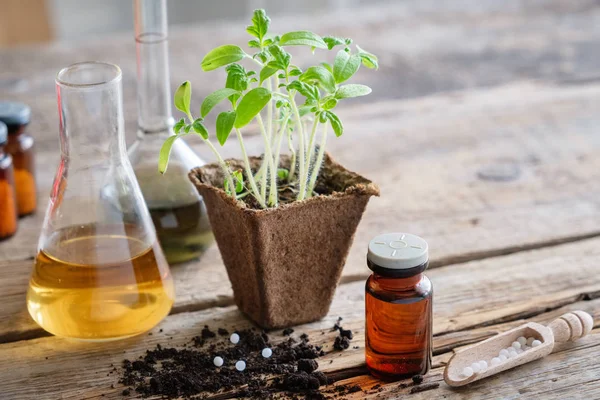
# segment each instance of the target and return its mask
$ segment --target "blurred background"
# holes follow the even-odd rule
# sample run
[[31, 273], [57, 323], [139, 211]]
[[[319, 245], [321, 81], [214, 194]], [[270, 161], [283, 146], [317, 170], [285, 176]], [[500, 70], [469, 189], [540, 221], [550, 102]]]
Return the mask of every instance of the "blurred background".
[[[0, 16], [0, 47], [11, 47], [32, 43], [81, 41], [93, 36], [116, 32], [124, 32], [133, 30], [133, 9], [127, 0], [2, 0]], [[267, 8], [270, 15], [289, 13], [319, 14], [325, 11], [359, 6], [364, 4], [391, 3], [395, 0], [310, 0], [292, 1], [270, 0], [172, 0], [168, 2], [169, 25], [195, 24], [207, 21], [238, 19], [246, 18], [255, 8]]]

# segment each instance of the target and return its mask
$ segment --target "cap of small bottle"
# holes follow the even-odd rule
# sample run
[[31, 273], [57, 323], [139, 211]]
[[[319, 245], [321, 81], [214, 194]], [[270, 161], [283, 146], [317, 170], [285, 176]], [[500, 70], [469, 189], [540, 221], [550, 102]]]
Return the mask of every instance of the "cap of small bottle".
[[2, 146], [7, 143], [8, 131], [6, 124], [0, 121], [0, 146]]
[[420, 237], [409, 233], [388, 233], [377, 236], [369, 242], [367, 258], [369, 268], [376, 272], [392, 276], [410, 276], [412, 272], [416, 273], [420, 272], [426, 268], [428, 263], [428, 245], [426, 241]]
[[10, 126], [16, 125], [16, 126], [29, 124], [31, 115], [31, 110], [29, 106], [23, 103], [15, 102], [0, 102], [0, 121]]

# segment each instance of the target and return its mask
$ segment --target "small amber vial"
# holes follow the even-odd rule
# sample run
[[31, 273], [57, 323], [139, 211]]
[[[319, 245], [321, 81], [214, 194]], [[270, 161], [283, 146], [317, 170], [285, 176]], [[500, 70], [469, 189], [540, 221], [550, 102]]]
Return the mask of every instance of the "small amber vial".
[[26, 104], [13, 102], [0, 102], [0, 121], [6, 124], [8, 128], [8, 142], [6, 145], [6, 152], [12, 156], [13, 161], [15, 185], [18, 213], [20, 217], [32, 214], [36, 211], [37, 200], [36, 195], [36, 187], [34, 157], [34, 138], [26, 133], [26, 127], [30, 121], [31, 109]]
[[0, 240], [6, 239], [14, 235], [17, 230], [17, 207], [14, 186], [14, 179], [12, 157], [3, 150], [7, 142], [7, 128], [5, 124], [0, 121]]
[[373, 272], [366, 284], [366, 363], [371, 374], [380, 379], [393, 381], [427, 373], [431, 366], [432, 352], [432, 304], [433, 290], [431, 282], [422, 272], [428, 267], [428, 245], [423, 239], [415, 235], [402, 233], [391, 233], [375, 237], [369, 244], [367, 259], [368, 266]]

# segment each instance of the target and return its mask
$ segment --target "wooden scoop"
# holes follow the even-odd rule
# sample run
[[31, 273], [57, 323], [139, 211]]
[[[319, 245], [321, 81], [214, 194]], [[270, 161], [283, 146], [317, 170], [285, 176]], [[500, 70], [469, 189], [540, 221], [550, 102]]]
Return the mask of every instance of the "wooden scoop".
[[[444, 372], [445, 382], [450, 386], [455, 387], [462, 386], [498, 373], [546, 356], [553, 351], [555, 343], [573, 341], [587, 335], [593, 328], [593, 319], [591, 315], [583, 311], [573, 311], [565, 314], [553, 321], [547, 326], [532, 322], [527, 323], [521, 326], [495, 336], [457, 352], [449, 361]], [[536, 347], [532, 347], [494, 366], [490, 364], [491, 359], [498, 356], [500, 350], [507, 348], [521, 336], [528, 338], [533, 337], [542, 343]], [[485, 360], [488, 364], [487, 368], [468, 377], [463, 376], [463, 369], [480, 360]]]

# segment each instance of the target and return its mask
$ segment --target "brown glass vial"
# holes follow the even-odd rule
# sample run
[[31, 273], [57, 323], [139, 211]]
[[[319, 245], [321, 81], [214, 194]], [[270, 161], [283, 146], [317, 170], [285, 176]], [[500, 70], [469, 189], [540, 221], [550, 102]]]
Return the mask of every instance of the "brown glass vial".
[[367, 259], [368, 266], [373, 272], [366, 282], [366, 363], [371, 374], [380, 379], [391, 381], [403, 379], [427, 373], [431, 366], [432, 354], [432, 306], [433, 290], [431, 282], [422, 272], [428, 267], [428, 245], [423, 239], [415, 235], [403, 233], [391, 233], [375, 237], [369, 244]]
[[4, 240], [14, 235], [17, 230], [17, 208], [14, 184], [12, 157], [6, 153], [4, 149], [7, 142], [7, 128], [5, 124], [0, 121], [0, 240]]
[[12, 156], [14, 169], [14, 175], [18, 214], [21, 217], [34, 213], [37, 205], [36, 190], [34, 155], [34, 139], [26, 133], [26, 127], [30, 121], [31, 109], [26, 104], [13, 102], [0, 102], [0, 121], [6, 124], [8, 128], [8, 142], [6, 145], [6, 151]]

